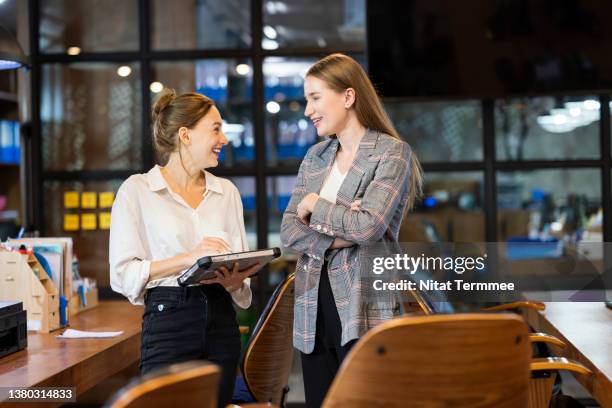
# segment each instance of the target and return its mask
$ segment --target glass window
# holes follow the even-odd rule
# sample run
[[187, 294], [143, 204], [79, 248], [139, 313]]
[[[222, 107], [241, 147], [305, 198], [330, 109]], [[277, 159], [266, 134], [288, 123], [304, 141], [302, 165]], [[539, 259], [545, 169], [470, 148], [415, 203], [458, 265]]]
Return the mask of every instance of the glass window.
[[40, 2], [40, 29], [39, 46], [42, 53], [62, 53], [66, 52], [72, 56], [84, 52], [135, 51], [139, 48], [138, 0], [47, 0]]
[[252, 113], [252, 68], [250, 61], [217, 59], [206, 59], [206, 60], [171, 62], [153, 62], [152, 71], [153, 82], [149, 85], [152, 101], [164, 87], [173, 88], [179, 93], [196, 91], [213, 99], [225, 122], [224, 131], [230, 142], [222, 151], [219, 164], [223, 167], [248, 166], [253, 164], [255, 152]]
[[[248, 245], [251, 250], [258, 249], [257, 234], [256, 194], [256, 186], [254, 177], [231, 177], [230, 179], [239, 190], [243, 207], [243, 213]], [[249, 310], [259, 310], [264, 307], [267, 297], [262, 300], [257, 294], [265, 288], [265, 284], [262, 280], [267, 278], [268, 274], [265, 275], [261, 275], [251, 280], [251, 288], [254, 294], [253, 298], [253, 302]], [[256, 317], [247, 311], [238, 311], [238, 317], [240, 324], [248, 324], [253, 325], [256, 321]], [[262, 303], [259, 305], [260, 299]]]
[[[288, 176], [275, 176], [266, 178], [267, 188], [268, 224], [268, 247], [282, 247], [280, 237], [280, 228], [283, 215], [288, 204], [295, 186], [296, 179], [296, 175]], [[268, 276], [266, 276], [268, 288], [273, 288], [277, 285], [290, 273], [295, 272], [295, 263], [297, 260], [297, 254], [289, 250], [283, 249], [283, 253], [280, 259], [271, 263]]]
[[[72, 237], [74, 244], [74, 252], [79, 260], [79, 271], [82, 276], [96, 279], [99, 287], [109, 287], [108, 256], [108, 249], [109, 231], [107, 222], [110, 214], [112, 202], [101, 198], [100, 193], [107, 192], [116, 193], [123, 180], [100, 181], [80, 182], [76, 181], [64, 182], [57, 181], [45, 182], [43, 186], [45, 209], [45, 226], [42, 232], [43, 236], [63, 236]], [[77, 208], [66, 208], [64, 198], [65, 192], [78, 192], [79, 202], [83, 192], [96, 193], [95, 199], [96, 208], [89, 209]]]
[[249, 0], [224, 1], [220, 0], [154, 0], [151, 4], [151, 31], [152, 41], [151, 48], [157, 50], [239, 48], [246, 48], [251, 46], [251, 36], [250, 23], [251, 17]]
[[549, 169], [528, 171], [510, 171], [498, 172], [497, 177], [498, 227], [500, 241], [521, 239], [544, 240], [552, 240], [577, 239], [586, 226], [593, 222], [591, 218], [601, 212], [601, 172], [597, 169]]
[[298, 47], [347, 48], [353, 50], [365, 50], [365, 0], [324, 1], [291, 0], [286, 1], [264, 0], [263, 5], [263, 29], [262, 48], [272, 50], [281, 47]]
[[16, 237], [19, 231], [19, 226], [24, 224], [21, 212], [22, 208], [21, 198], [20, 169], [17, 164], [8, 164], [0, 163], [0, 240], [4, 241], [9, 237]]
[[[0, 70], [0, 240], [4, 241], [9, 237], [15, 237], [19, 230], [19, 225], [24, 223], [20, 215], [21, 209], [20, 160], [20, 134], [17, 78], [18, 70]], [[28, 7], [27, 2], [17, 2], [17, 0], [5, 0], [0, 6], [0, 25], [15, 37], [27, 30], [27, 24], [23, 25], [18, 24], [17, 16], [27, 17], [22, 11]], [[26, 76], [24, 82], [29, 81], [29, 76]]]
[[272, 167], [281, 164], [285, 165], [290, 164], [299, 165], [309, 147], [318, 141], [316, 131], [311, 121], [304, 116], [305, 104], [303, 93], [303, 85], [305, 73], [316, 60], [312, 59], [301, 59], [277, 57], [265, 58], [263, 67], [265, 91], [266, 139], [266, 157], [268, 166]]
[[281, 247], [280, 232], [280, 227], [283, 214], [288, 204], [295, 186], [297, 175], [291, 175], [289, 176], [283, 176], [267, 177], [267, 202], [269, 211], [268, 214], [268, 245], [271, 247]]
[[527, 98], [496, 101], [495, 116], [496, 146], [496, 156], [498, 160], [555, 160], [578, 159], [596, 159], [600, 158], [599, 129], [600, 105], [598, 98], [590, 96], [564, 97], [557, 98], [549, 97]]
[[414, 211], [406, 215], [400, 233], [399, 242], [458, 242], [485, 242], [485, 231], [483, 205], [483, 194], [484, 177], [482, 172], [426, 172], [423, 190], [423, 197], [416, 205]]
[[[612, 98], [611, 96], [611, 101], [609, 103], [609, 107], [610, 115], [612, 118]], [[610, 134], [611, 133], [612, 135], [612, 120], [610, 124], [611, 130]], [[612, 155], [612, 142], [610, 145], [611, 148], [610, 155]]]
[[442, 162], [479, 161], [483, 160], [482, 111], [480, 102], [472, 100], [457, 102], [388, 102], [384, 105], [390, 117], [399, 133], [413, 148], [422, 162]]
[[97, 63], [51, 64], [42, 66], [41, 111], [43, 170], [67, 171], [90, 170], [142, 169], [141, 148], [141, 116], [142, 108], [139, 69], [139, 64]]
[[257, 228], [256, 205], [256, 186], [254, 177], [232, 177], [231, 180], [239, 190], [243, 206], [244, 221], [248, 244], [250, 249], [253, 250], [258, 248], [257, 239]]

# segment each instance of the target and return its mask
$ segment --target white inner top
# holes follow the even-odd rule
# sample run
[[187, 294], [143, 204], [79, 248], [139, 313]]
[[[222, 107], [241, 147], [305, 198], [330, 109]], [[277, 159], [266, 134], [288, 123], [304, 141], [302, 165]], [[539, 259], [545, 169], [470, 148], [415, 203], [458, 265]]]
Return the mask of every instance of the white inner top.
[[319, 194], [320, 197], [332, 203], [336, 203], [337, 195], [340, 188], [348, 172], [343, 175], [339, 170], [335, 160], [331, 171], [326, 178]]

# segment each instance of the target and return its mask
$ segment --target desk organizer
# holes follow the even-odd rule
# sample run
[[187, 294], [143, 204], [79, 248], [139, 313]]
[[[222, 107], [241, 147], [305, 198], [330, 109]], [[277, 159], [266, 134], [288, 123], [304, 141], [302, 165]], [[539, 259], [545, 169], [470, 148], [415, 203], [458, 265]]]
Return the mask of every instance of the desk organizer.
[[59, 300], [59, 291], [33, 254], [26, 254], [10, 251], [0, 251], [0, 300], [11, 301], [21, 301], [27, 313], [27, 322], [28, 330], [47, 333], [60, 327]]

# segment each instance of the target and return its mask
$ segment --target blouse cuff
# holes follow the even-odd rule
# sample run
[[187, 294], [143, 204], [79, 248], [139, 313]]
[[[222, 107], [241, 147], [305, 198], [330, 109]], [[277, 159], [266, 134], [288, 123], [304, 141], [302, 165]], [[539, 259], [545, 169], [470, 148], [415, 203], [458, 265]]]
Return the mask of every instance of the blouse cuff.
[[144, 305], [144, 298], [146, 290], [146, 286], [149, 280], [151, 264], [151, 260], [143, 260], [138, 262], [138, 274], [133, 275], [134, 277], [132, 283], [132, 287], [128, 289], [127, 294], [128, 299], [132, 304], [137, 305]]
[[235, 291], [231, 292], [232, 299], [239, 307], [243, 309], [247, 309], [251, 305], [252, 299], [252, 292], [249, 284], [243, 281], [241, 287]]

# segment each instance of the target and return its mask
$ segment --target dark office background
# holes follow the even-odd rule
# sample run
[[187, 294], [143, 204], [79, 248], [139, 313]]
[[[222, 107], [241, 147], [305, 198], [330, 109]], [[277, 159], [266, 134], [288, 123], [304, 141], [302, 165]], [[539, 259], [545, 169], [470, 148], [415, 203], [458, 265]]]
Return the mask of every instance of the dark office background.
[[[224, 149], [221, 166], [211, 172], [231, 179], [239, 188], [243, 199], [247, 231], [251, 247], [279, 246], [279, 223], [292, 190], [300, 159], [317, 138], [314, 128], [304, 116], [303, 76], [309, 65], [330, 52], [346, 52], [367, 68], [366, 0], [173, 0], [6, 0], [1, 4], [0, 23], [11, 26], [31, 57], [32, 67], [24, 76], [25, 100], [18, 100], [15, 77], [0, 85], [0, 119], [23, 118], [22, 192], [17, 182], [18, 166], [1, 165], [3, 184], [11, 180], [8, 209], [16, 210], [18, 220], [46, 235], [73, 236], [82, 275], [96, 278], [105, 295], [109, 295], [107, 230], [68, 232], [63, 230], [63, 215], [78, 211], [63, 208], [64, 191], [114, 191], [132, 173], [147, 171], [155, 162], [151, 139], [150, 107], [163, 86], [182, 92], [195, 89], [215, 99], [226, 122], [231, 144]], [[579, 231], [591, 230], [593, 239], [610, 240], [610, 174], [611, 168], [609, 91], [514, 92], [511, 97], [401, 96], [385, 99], [385, 105], [400, 133], [415, 148], [426, 173], [425, 195], [415, 211], [409, 215], [400, 235], [403, 241], [493, 242], [544, 233], [570, 239]], [[290, 257], [257, 279], [254, 308], [260, 308], [272, 289], [291, 268]], [[534, 219], [534, 211], [546, 219]]]

